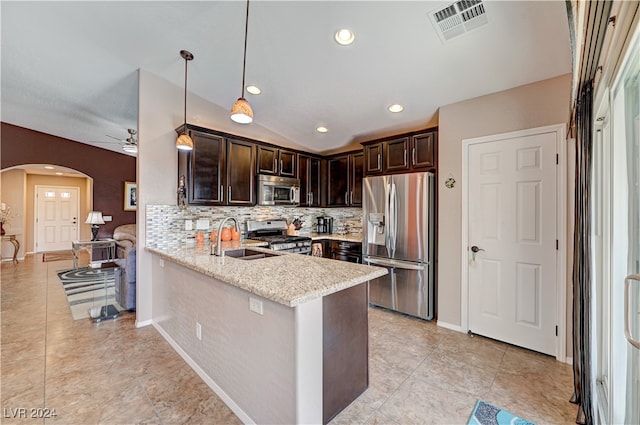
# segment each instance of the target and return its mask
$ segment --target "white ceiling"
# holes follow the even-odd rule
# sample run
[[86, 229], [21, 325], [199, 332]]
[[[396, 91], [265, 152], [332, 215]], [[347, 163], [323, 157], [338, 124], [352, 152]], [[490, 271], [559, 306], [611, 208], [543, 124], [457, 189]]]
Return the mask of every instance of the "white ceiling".
[[[422, 128], [434, 119], [440, 106], [569, 73], [572, 66], [565, 1], [484, 1], [489, 24], [443, 44], [429, 20], [428, 13], [452, 3], [437, 1], [251, 1], [247, 49], [246, 83], [259, 85], [263, 93], [258, 96], [246, 95], [255, 112], [254, 125], [316, 153], [336, 150], [367, 137]], [[228, 110], [241, 93], [243, 41], [246, 5], [244, 1], [37, 2], [1, 1], [2, 46], [2, 121], [77, 141], [119, 151], [121, 145], [109, 136], [126, 139], [128, 128], [137, 128], [137, 69], [145, 69], [180, 87], [184, 87], [184, 61], [178, 53], [182, 48], [191, 51], [196, 58], [189, 63], [189, 91]], [[355, 31], [355, 44], [343, 48], [333, 40], [334, 32], [344, 27]], [[396, 101], [406, 106], [404, 112], [392, 115], [385, 108]], [[325, 125], [330, 131], [322, 135], [315, 132], [317, 125]]]

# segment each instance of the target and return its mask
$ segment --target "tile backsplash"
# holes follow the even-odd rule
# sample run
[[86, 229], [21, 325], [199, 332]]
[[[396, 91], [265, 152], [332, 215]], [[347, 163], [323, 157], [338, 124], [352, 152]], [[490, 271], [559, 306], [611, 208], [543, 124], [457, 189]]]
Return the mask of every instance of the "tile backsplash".
[[[315, 232], [316, 217], [323, 216], [331, 216], [334, 220], [334, 231], [339, 224], [344, 224], [349, 233], [362, 233], [362, 208], [335, 208], [275, 207], [258, 206], [252, 207], [207, 207], [189, 206], [183, 210], [175, 205], [147, 205], [146, 210], [146, 242], [148, 246], [160, 246], [182, 244], [194, 239], [197, 233], [196, 226], [197, 220], [209, 220], [208, 230], [201, 230], [208, 236], [209, 232], [217, 229], [221, 220], [229, 216], [235, 218], [239, 221], [244, 239], [246, 232], [245, 221], [250, 220], [262, 220], [278, 218], [284, 218], [289, 224], [296, 218], [300, 218], [304, 222], [300, 231], [301, 235]], [[185, 230], [185, 220], [191, 220], [193, 224], [193, 230]]]

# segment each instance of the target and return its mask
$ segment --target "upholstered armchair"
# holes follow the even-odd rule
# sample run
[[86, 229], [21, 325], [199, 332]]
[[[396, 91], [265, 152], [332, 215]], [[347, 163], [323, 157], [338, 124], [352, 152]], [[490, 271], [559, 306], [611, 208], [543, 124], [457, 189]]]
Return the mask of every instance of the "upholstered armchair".
[[121, 270], [119, 278], [116, 278], [116, 301], [124, 308], [128, 310], [134, 311], [136, 307], [136, 224], [126, 224], [115, 227], [113, 237], [116, 241], [117, 258], [116, 262], [119, 266]]

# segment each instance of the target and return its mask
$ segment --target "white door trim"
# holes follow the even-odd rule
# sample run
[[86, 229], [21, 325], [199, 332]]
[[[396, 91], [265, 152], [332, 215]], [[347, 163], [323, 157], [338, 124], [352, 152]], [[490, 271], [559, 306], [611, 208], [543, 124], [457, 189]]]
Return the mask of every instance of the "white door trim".
[[468, 263], [464, 260], [468, 257], [469, 190], [469, 178], [468, 174], [470, 145], [548, 133], [556, 133], [556, 147], [558, 155], [557, 180], [557, 199], [556, 226], [558, 245], [556, 256], [557, 263], [556, 280], [557, 304], [556, 308], [558, 332], [556, 340], [556, 359], [563, 362], [567, 362], [566, 351], [566, 325], [567, 251], [567, 187], [566, 147], [565, 124], [557, 124], [547, 126], [462, 140], [463, 161], [462, 168], [462, 211], [461, 268], [461, 329], [464, 333], [469, 331], [469, 304], [468, 300], [469, 288]]

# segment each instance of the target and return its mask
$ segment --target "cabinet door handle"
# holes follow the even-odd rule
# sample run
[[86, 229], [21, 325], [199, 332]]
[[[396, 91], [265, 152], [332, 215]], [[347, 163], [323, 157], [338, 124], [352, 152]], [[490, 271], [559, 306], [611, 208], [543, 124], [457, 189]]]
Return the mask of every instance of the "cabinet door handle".
[[310, 192], [310, 205], [313, 205], [313, 192]]
[[412, 165], [415, 166], [416, 164], [416, 150], [415, 146], [412, 150]]
[[227, 193], [228, 191], [227, 196], [227, 202], [231, 202], [231, 196], [232, 190], [231, 186], [228, 186]]
[[223, 185], [220, 185], [218, 191], [218, 200], [222, 202], [223, 201], [222, 197], [223, 189]]
[[278, 172], [277, 161], [275, 157], [273, 161], [273, 165], [274, 173], [277, 174]]
[[350, 192], [350, 200], [349, 204], [351, 205], [353, 202], [353, 194], [354, 193]]
[[407, 165], [408, 163], [407, 153], [407, 149], [405, 149], [404, 152], [404, 164]]
[[347, 192], [349, 191], [345, 192], [345, 205], [348, 205], [349, 203], [349, 192]]
[[381, 154], [377, 154], [377, 168], [380, 172], [382, 170], [381, 165]]
[[283, 160], [280, 160], [280, 171], [282, 174], [283, 168]]

